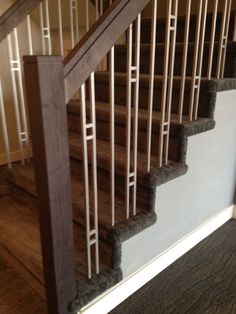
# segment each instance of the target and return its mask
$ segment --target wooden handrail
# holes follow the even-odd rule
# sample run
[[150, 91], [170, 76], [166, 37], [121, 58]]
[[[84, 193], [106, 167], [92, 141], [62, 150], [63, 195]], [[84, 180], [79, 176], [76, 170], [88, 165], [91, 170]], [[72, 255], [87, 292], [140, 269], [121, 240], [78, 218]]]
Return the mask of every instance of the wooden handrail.
[[17, 0], [0, 18], [0, 42], [4, 39], [5, 39], [7, 35], [11, 33], [13, 29], [19, 25], [25, 18], [28, 14], [32, 12], [32, 10], [43, 0]]
[[106, 55], [139, 14], [151, 0], [116, 0], [106, 11], [83, 38], [74, 48], [64, 60], [64, 74], [66, 90], [66, 101], [68, 102], [71, 98], [96, 68], [99, 63]]

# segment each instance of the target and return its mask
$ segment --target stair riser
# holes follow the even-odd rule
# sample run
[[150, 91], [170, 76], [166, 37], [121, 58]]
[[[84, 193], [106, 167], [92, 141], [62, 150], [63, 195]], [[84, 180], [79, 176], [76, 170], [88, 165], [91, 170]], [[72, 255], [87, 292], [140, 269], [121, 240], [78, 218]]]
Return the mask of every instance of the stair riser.
[[[97, 121], [96, 128], [97, 138], [108, 141], [110, 140], [109, 135], [109, 123], [104, 121]], [[125, 125], [117, 125], [116, 123], [115, 130], [115, 141], [117, 145], [126, 146], [126, 129]], [[170, 137], [170, 152], [169, 156], [170, 160], [177, 161], [179, 160], [179, 138]], [[68, 114], [68, 126], [70, 131], [76, 132], [80, 134], [80, 118], [77, 116], [72, 114]], [[154, 155], [158, 155], [159, 140], [159, 136], [157, 132], [159, 133], [159, 123], [158, 125], [154, 123], [153, 125], [152, 148], [152, 152]], [[147, 138], [147, 126], [143, 129], [139, 129], [138, 144], [138, 150], [145, 152], [146, 148]]]
[[[127, 62], [127, 57], [126, 48], [122, 49], [118, 48], [116, 53], [115, 62], [115, 70], [118, 72], [126, 72], [127, 70], [126, 66]], [[140, 65], [140, 73], [145, 74], [150, 74], [150, 48], [141, 50]], [[155, 75], [163, 75], [164, 57], [164, 52], [163, 47], [157, 47], [156, 53], [155, 70]], [[236, 58], [234, 54], [228, 53], [226, 59], [231, 61], [226, 63], [225, 70], [225, 77], [236, 77], [236, 68], [232, 66], [232, 62], [234, 63]], [[178, 76], [182, 76], [183, 51], [183, 47], [176, 50], [175, 63], [175, 68], [174, 75]], [[204, 52], [203, 64], [202, 69], [202, 76], [206, 78], [208, 74], [209, 54], [209, 47], [205, 47]], [[191, 46], [191, 50], [189, 47], [188, 55], [186, 73], [187, 76], [191, 76], [193, 69], [193, 62], [194, 54]], [[215, 49], [213, 61], [212, 66], [212, 77], [216, 77], [217, 66], [218, 58], [218, 46]]]
[[[98, 77], [96, 80], [96, 98], [98, 101], [109, 102], [109, 83], [100, 82]], [[140, 82], [139, 103], [139, 107], [143, 109], [148, 109], [149, 88], [147, 84], [142, 84], [142, 80]], [[161, 111], [162, 87], [161, 81], [155, 82], [153, 109], [157, 111]], [[115, 93], [115, 100], [116, 104], [126, 105], [126, 85], [116, 84]], [[179, 82], [175, 83], [175, 81], [173, 85], [172, 102], [172, 108], [171, 113], [178, 113], [180, 94], [179, 90], [180, 86]], [[200, 92], [199, 111], [199, 116], [205, 116], [205, 106], [208, 100], [208, 94]], [[190, 86], [186, 86], [185, 92], [184, 107], [183, 114], [188, 115], [189, 114], [190, 92]], [[202, 89], [204, 92], [204, 85]]]

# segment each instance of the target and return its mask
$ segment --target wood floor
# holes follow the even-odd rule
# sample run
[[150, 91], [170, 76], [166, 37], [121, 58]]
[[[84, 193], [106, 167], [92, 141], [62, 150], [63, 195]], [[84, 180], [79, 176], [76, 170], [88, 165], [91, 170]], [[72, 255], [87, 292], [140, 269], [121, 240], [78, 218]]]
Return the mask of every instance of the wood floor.
[[15, 272], [15, 270], [8, 265], [0, 258], [0, 314], [45, 314], [47, 313], [46, 306], [42, 298], [28, 285], [26, 281]]

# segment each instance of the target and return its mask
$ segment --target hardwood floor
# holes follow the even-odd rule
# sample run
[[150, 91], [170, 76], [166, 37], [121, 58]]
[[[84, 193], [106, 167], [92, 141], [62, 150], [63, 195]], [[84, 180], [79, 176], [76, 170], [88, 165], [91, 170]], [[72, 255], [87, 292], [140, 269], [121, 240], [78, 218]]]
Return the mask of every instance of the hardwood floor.
[[28, 285], [26, 281], [15, 272], [15, 270], [8, 265], [0, 258], [0, 310], [0, 314], [11, 314], [15, 313], [20, 314], [46, 314], [47, 312], [45, 303], [41, 297]]

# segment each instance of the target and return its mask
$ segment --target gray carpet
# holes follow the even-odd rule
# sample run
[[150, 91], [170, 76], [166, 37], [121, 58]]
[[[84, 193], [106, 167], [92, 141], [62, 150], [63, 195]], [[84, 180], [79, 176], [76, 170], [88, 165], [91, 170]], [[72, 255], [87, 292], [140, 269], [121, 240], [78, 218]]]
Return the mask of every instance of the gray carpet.
[[173, 313], [184, 314], [198, 314], [202, 313], [215, 314], [236, 314], [236, 220], [231, 220], [203, 241], [142, 288], [111, 312], [111, 314], [149, 314], [153, 313], [162, 314]]

